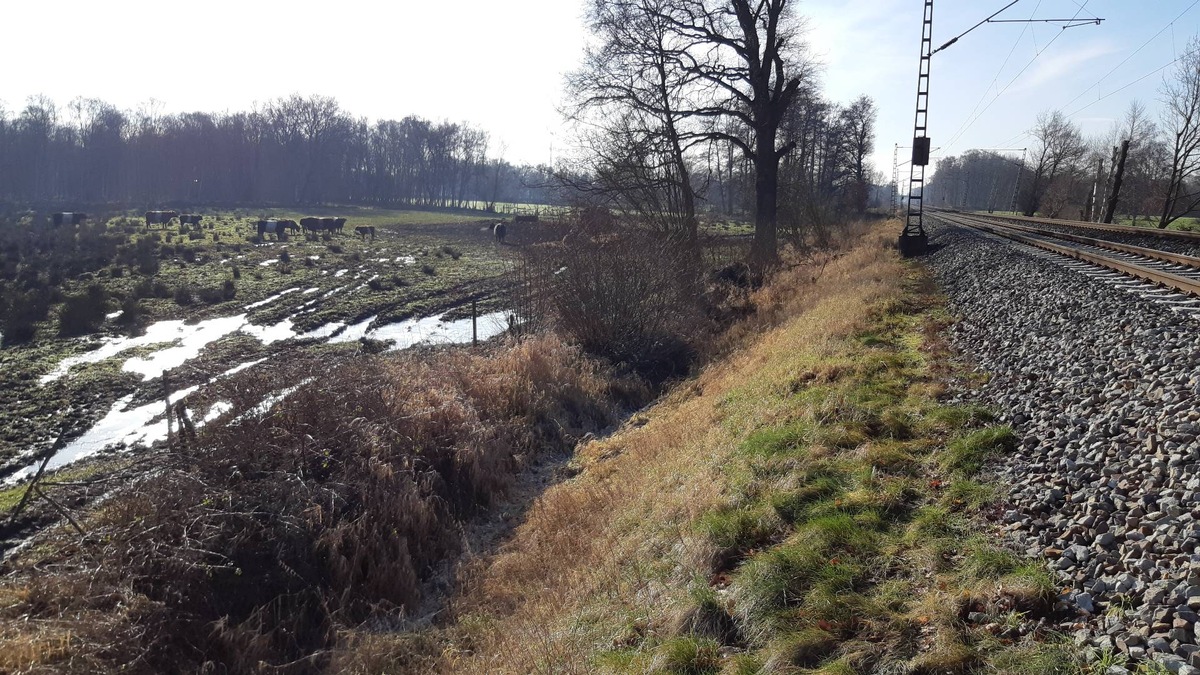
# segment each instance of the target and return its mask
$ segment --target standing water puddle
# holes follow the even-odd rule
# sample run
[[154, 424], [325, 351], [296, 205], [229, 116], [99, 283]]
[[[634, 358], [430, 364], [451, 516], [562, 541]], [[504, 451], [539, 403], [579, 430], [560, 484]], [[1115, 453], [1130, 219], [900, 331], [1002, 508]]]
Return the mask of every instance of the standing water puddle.
[[[378, 317], [372, 316], [348, 327], [340, 321], [327, 324], [297, 336], [290, 318], [271, 326], [258, 326], [247, 322], [245, 314], [186, 325], [183, 321], [165, 321], [152, 324], [141, 337], [106, 339], [98, 349], [66, 359], [42, 379], [43, 384], [64, 377], [75, 364], [95, 363], [138, 347], [164, 343], [179, 343], [144, 357], [129, 358], [122, 370], [141, 373], [145, 380], [151, 380], [199, 355], [207, 344], [238, 331], [254, 336], [265, 345], [294, 338], [325, 339], [330, 343], [352, 342], [364, 337], [391, 343], [389, 350], [401, 350], [420, 344], [452, 344], [469, 342], [472, 338], [472, 322], [470, 318], [446, 321], [441, 316], [413, 319], [370, 328]], [[167, 437], [167, 424], [162, 400], [129, 409], [133, 394], [117, 400], [107, 415], [80, 437], [68, 444], [51, 458], [47, 470], [57, 469], [112, 447], [148, 446]], [[477, 317], [477, 339], [485, 340], [500, 334], [507, 328], [507, 313], [495, 312]], [[196, 421], [198, 427], [231, 412], [232, 407], [227, 402], [218, 402]], [[260, 414], [301, 386], [304, 382], [275, 395], [247, 414]], [[12, 484], [30, 476], [37, 470], [40, 461], [23, 468], [2, 482]], [[229, 376], [264, 362], [266, 357], [230, 368], [210, 381]], [[170, 394], [169, 399], [173, 404], [197, 391], [200, 384]]]
[[143, 336], [124, 338], [106, 338], [97, 349], [62, 360], [56, 368], [41, 378], [40, 383], [45, 384], [62, 378], [76, 365], [97, 363], [134, 348], [165, 343], [179, 343], [174, 346], [156, 351], [145, 357], [134, 357], [127, 360], [121, 370], [142, 374], [144, 380], [151, 380], [199, 355], [206, 346], [228, 335], [240, 331], [257, 338], [265, 345], [295, 337], [290, 320], [286, 319], [272, 326], [258, 326], [248, 322], [245, 314], [212, 319], [189, 325], [180, 320], [158, 322], [149, 326]]
[[[167, 437], [167, 424], [165, 414], [165, 403], [158, 401], [126, 410], [133, 397], [132, 393], [114, 403], [108, 414], [83, 435], [68, 444], [52, 457], [47, 465], [47, 470], [57, 469], [102, 451], [106, 448], [123, 444], [129, 447], [136, 445], [149, 445]], [[5, 484], [13, 484], [35, 473], [40, 465], [40, 461], [27, 466], [5, 479]], [[172, 404], [196, 391], [199, 387], [193, 386], [171, 394], [169, 399]]]
[[[390, 350], [401, 350], [420, 344], [460, 344], [472, 341], [472, 319], [468, 318], [450, 321], [443, 321], [442, 317], [429, 317], [421, 319], [415, 319], [384, 325], [367, 332], [366, 338], [393, 343]], [[507, 312], [494, 312], [478, 317], [476, 323], [478, 340], [486, 340], [504, 332], [507, 327]]]

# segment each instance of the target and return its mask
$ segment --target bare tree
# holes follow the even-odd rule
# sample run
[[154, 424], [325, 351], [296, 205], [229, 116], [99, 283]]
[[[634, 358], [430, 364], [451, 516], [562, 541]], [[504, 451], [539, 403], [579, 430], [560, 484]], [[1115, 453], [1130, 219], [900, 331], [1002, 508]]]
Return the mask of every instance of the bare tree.
[[726, 140], [738, 146], [753, 164], [755, 172], [755, 235], [751, 256], [757, 264], [768, 263], [777, 256], [777, 220], [779, 197], [779, 161], [796, 146], [793, 140], [779, 147], [777, 139], [781, 123], [804, 83], [812, 79], [814, 67], [801, 40], [802, 24], [795, 15], [792, 0], [678, 0], [670, 15], [672, 23], [683, 36], [694, 41], [696, 47], [688, 51], [687, 74], [706, 87], [709, 99], [696, 113], [718, 119], [731, 117], [752, 132], [752, 138], [746, 139], [720, 131], [709, 131], [708, 138]]
[[853, 209], [859, 213], [865, 212], [870, 187], [868, 159], [874, 148], [875, 133], [874, 128], [876, 113], [874, 103], [870, 97], [863, 95], [842, 111], [841, 120], [846, 134], [848, 159], [851, 178], [849, 197]]
[[1200, 176], [1200, 37], [1193, 37], [1188, 43], [1185, 55], [1180, 58], [1173, 80], [1164, 82], [1162, 89], [1163, 101], [1166, 106], [1163, 117], [1163, 125], [1170, 137], [1171, 168], [1166, 183], [1166, 190], [1158, 227], [1165, 228], [1177, 219], [1200, 206], [1200, 187], [1194, 180]]
[[1031, 217], [1039, 209], [1048, 189], [1060, 179], [1074, 172], [1081, 159], [1086, 155], [1087, 149], [1079, 129], [1066, 118], [1060, 110], [1038, 114], [1037, 123], [1032, 132], [1037, 145], [1032, 152], [1035, 161], [1031, 184], [1026, 194], [1024, 214]]
[[583, 66], [568, 78], [569, 117], [589, 127], [582, 135], [592, 161], [596, 182], [589, 187], [591, 193], [610, 198], [623, 209], [637, 213], [680, 239], [690, 248], [698, 247], [697, 197], [686, 153], [699, 137], [694, 131], [696, 113], [692, 99], [694, 77], [688, 73], [690, 40], [683, 38], [675, 29], [670, 0], [591, 0], [587, 14], [589, 28], [599, 41], [586, 50]]

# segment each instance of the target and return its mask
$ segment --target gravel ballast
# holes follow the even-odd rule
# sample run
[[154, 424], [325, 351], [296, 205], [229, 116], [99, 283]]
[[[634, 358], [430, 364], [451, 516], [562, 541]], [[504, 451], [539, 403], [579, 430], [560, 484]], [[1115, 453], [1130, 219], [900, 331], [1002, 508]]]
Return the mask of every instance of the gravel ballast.
[[947, 295], [950, 311], [961, 319], [949, 330], [952, 343], [992, 377], [983, 387], [962, 395], [995, 407], [1020, 438], [1017, 451], [991, 467], [1003, 501], [1000, 524], [1011, 547], [1043, 560], [1059, 576], [1065, 619], [1059, 629], [1071, 631], [1077, 644], [1096, 653], [1111, 650], [1159, 661], [1172, 672], [1200, 673], [1200, 408], [1200, 316], [1186, 298], [1098, 271], [1084, 273], [1079, 264], [955, 225], [935, 224], [931, 229], [932, 252], [923, 258]]

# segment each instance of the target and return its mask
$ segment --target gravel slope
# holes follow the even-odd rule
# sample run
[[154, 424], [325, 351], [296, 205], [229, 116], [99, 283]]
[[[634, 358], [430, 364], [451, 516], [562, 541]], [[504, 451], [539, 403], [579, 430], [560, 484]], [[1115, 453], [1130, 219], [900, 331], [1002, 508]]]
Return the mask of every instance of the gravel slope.
[[1121, 651], [1135, 658], [1155, 658], [1173, 672], [1200, 673], [1200, 407], [1200, 315], [1186, 299], [1101, 272], [1080, 273], [1081, 264], [1054, 262], [1049, 255], [955, 226], [934, 224], [930, 244], [941, 247], [924, 258], [948, 295], [951, 311], [962, 318], [951, 330], [951, 341], [993, 378], [977, 392], [964, 394], [1000, 409], [1022, 439], [1017, 452], [993, 467], [996, 482], [1007, 491], [1001, 525], [1015, 548], [1044, 559], [1060, 578], [1064, 602], [1077, 617], [1060, 625], [1083, 647]]

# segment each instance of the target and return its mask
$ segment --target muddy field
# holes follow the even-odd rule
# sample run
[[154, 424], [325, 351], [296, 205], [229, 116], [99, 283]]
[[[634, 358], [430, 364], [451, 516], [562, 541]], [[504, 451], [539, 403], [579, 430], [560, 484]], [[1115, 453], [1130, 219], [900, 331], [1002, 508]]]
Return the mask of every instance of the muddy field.
[[[219, 423], [245, 413], [205, 393], [211, 386], [253, 369], [270, 369], [299, 359], [335, 361], [365, 351], [400, 349], [423, 343], [470, 342], [472, 305], [478, 307], [477, 335], [483, 340], [506, 329], [505, 275], [521, 242], [536, 236], [535, 225], [510, 226], [507, 244], [497, 245], [481, 215], [345, 209], [305, 214], [279, 211], [205, 213], [201, 227], [151, 226], [132, 214], [100, 219], [85, 231], [37, 234], [54, 240], [47, 246], [73, 250], [76, 258], [86, 257], [88, 242], [103, 241], [96, 249], [117, 252], [110, 258], [20, 273], [50, 287], [55, 300], [29, 340], [0, 348], [0, 480], [9, 485], [32, 469], [55, 446], [52, 469], [84, 457], [102, 457], [118, 447], [153, 444], [167, 438], [165, 397], [184, 403], [189, 420], [198, 425]], [[262, 217], [298, 219], [305, 215], [340, 215], [348, 218], [343, 234], [258, 238], [253, 222]], [[103, 306], [105, 318], [95, 331], [80, 337], [62, 337], [64, 298], [91, 297]], [[29, 220], [6, 223], [11, 262], [15, 229], [38, 233], [42, 226]], [[375, 239], [355, 236], [354, 227], [375, 226]], [[65, 259], [62, 250], [47, 260]]]

